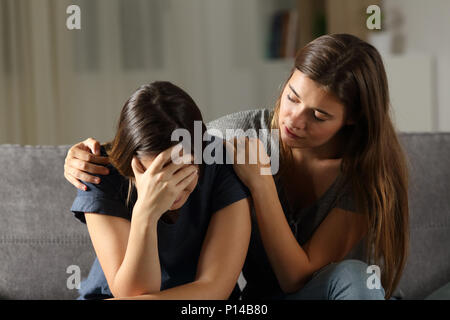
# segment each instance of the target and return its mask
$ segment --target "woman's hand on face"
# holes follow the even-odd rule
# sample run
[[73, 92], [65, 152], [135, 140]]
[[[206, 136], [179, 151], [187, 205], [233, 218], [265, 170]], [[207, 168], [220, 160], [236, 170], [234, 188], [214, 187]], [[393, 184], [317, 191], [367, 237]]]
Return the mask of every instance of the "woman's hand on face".
[[168, 211], [182, 191], [197, 177], [198, 170], [196, 166], [187, 162], [192, 163], [192, 155], [187, 155], [183, 157], [183, 163], [177, 164], [172, 162], [171, 157], [172, 147], [160, 153], [150, 164], [146, 170], [137, 157], [133, 157], [131, 165], [135, 178], [135, 185], [137, 190], [138, 196], [135, 206], [138, 210], [139, 214], [150, 214], [152, 218], [156, 221], [167, 211]]
[[109, 158], [107, 157], [100, 156], [100, 143], [93, 138], [89, 138], [84, 141], [76, 144], [70, 148], [65, 159], [64, 170], [64, 177], [72, 184], [79, 189], [85, 191], [86, 187], [80, 180], [91, 183], [98, 184], [101, 179], [90, 174], [96, 174], [105, 175], [109, 174], [109, 170], [105, 167], [101, 165], [95, 165], [97, 164], [101, 164], [105, 165], [109, 163]]
[[270, 159], [265, 150], [263, 143], [257, 138], [251, 138], [243, 136], [245, 137], [236, 137], [229, 141], [224, 141], [226, 146], [227, 152], [234, 152], [233, 166], [234, 170], [242, 182], [250, 189], [252, 189], [264, 182], [265, 175], [262, 174], [263, 170], [270, 170]]

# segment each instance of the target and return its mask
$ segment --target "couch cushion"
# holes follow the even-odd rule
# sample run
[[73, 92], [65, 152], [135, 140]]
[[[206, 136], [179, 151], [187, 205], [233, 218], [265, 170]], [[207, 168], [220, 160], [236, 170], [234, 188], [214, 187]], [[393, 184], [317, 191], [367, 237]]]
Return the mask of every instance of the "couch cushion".
[[72, 265], [78, 266], [82, 277], [86, 277], [94, 258], [94, 253], [86, 227], [75, 219], [69, 209], [76, 194], [76, 189], [65, 180], [63, 174], [64, 159], [69, 146], [36, 146], [0, 145], [0, 180], [2, 184], [0, 190], [0, 299], [72, 299], [78, 296], [77, 290], [68, 288], [67, 281], [72, 284], [76, 270], [67, 273], [67, 268]]

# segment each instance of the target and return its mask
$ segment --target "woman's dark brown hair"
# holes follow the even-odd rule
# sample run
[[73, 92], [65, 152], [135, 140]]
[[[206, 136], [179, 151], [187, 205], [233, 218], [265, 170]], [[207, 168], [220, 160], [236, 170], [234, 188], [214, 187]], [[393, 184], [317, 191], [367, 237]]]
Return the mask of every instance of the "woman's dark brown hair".
[[[390, 104], [387, 77], [380, 54], [373, 46], [352, 35], [344, 34], [336, 34], [319, 37], [297, 52], [294, 68], [285, 84], [297, 69], [339, 99], [345, 107], [354, 124], [344, 126], [339, 133], [345, 137], [346, 145], [342, 153], [342, 164], [341, 169], [346, 180], [352, 187], [358, 211], [366, 215], [368, 230], [366, 238], [366, 259], [369, 264], [378, 264], [381, 269], [381, 281], [386, 293], [386, 298], [390, 297], [398, 284], [407, 260], [409, 239], [408, 172], [406, 159], [390, 117]], [[281, 142], [281, 162], [283, 170], [293, 164], [291, 150]], [[271, 127], [277, 130], [281, 97], [280, 95], [275, 107]], [[279, 175], [287, 172], [282, 170]]]
[[[178, 141], [171, 141], [172, 132], [176, 129], [185, 129], [190, 133], [191, 141], [191, 153], [195, 155], [194, 146], [194, 121], [200, 121], [202, 125], [202, 138], [206, 128], [199, 109], [191, 97], [180, 88], [169, 82], [158, 81], [140, 87], [134, 92], [124, 105], [120, 115], [114, 140], [105, 145], [111, 164], [125, 177], [129, 178], [130, 184], [127, 201], [128, 205], [133, 187], [134, 174], [130, 164], [134, 156], [155, 156], [165, 150], [179, 143]], [[198, 175], [201, 177], [203, 172], [202, 164]]]

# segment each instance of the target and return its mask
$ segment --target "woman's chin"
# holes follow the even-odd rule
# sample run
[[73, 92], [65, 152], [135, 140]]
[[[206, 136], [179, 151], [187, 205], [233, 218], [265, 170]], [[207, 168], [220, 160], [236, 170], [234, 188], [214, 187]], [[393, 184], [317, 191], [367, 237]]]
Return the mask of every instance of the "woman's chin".
[[302, 141], [293, 141], [289, 139], [284, 139], [283, 141], [282, 139], [283, 144], [289, 148], [305, 148], [308, 146]]
[[182, 207], [182, 203], [181, 205], [175, 204], [173, 204], [170, 208], [170, 209], [168, 210], [173, 211], [177, 210]]

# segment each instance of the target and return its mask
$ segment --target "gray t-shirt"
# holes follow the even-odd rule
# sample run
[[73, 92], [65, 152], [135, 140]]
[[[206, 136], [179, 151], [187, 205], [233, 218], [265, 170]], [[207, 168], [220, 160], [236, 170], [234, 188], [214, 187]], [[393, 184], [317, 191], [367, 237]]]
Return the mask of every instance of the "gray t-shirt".
[[[336, 207], [351, 211], [356, 212], [355, 205], [348, 185], [344, 185], [344, 177], [341, 172], [328, 190], [311, 206], [301, 209], [295, 209], [281, 190], [281, 186], [276, 180], [279, 199], [290, 227], [300, 245], [304, 245], [311, 237], [314, 232], [331, 210]], [[278, 296], [282, 293], [275, 275], [271, 267], [263, 246], [256, 221], [252, 218], [252, 234], [248, 253], [243, 270], [244, 277], [247, 283], [243, 293], [243, 299], [251, 299], [270, 298]], [[211, 122], [207, 125], [208, 129], [219, 129], [226, 138], [226, 129], [241, 129], [245, 132], [250, 129], [255, 129], [257, 133], [261, 129], [270, 129], [270, 122], [272, 118], [272, 111], [267, 109], [260, 109], [240, 112], [225, 116]], [[357, 257], [362, 255], [361, 243], [346, 257]], [[270, 157], [271, 151], [270, 140], [265, 141], [266, 151]], [[240, 132], [238, 136], [244, 133]]]

